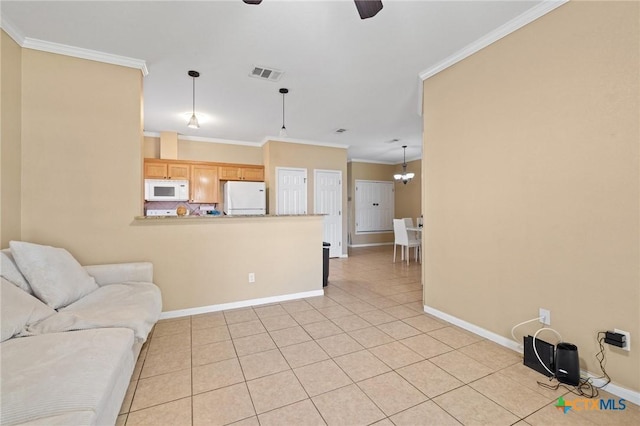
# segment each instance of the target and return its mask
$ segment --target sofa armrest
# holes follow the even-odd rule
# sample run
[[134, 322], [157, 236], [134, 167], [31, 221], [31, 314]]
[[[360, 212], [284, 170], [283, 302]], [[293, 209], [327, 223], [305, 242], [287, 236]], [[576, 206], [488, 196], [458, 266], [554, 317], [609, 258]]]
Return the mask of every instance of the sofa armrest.
[[153, 282], [153, 264], [149, 262], [134, 262], [130, 263], [105, 264], [101, 265], [89, 265], [84, 267], [88, 274], [95, 278], [96, 282], [99, 286], [120, 283], [128, 281], [146, 282], [150, 283]]

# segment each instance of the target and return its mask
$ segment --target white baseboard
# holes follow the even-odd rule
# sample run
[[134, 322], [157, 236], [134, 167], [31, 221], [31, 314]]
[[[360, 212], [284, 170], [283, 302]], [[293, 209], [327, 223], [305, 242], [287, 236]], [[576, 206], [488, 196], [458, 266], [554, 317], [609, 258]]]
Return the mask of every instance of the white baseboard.
[[[520, 344], [510, 339], [468, 322], [426, 305], [423, 305], [424, 312], [444, 320], [457, 326], [517, 352], [522, 354], [522, 349]], [[610, 383], [601, 389], [603, 389], [612, 394], [638, 405], [640, 405], [640, 392], [628, 389], [612, 383]], [[581, 370], [582, 376], [592, 377], [594, 385], [601, 387], [605, 380], [600, 379], [596, 379], [596, 376], [585, 370]]]
[[470, 323], [426, 305], [424, 305], [424, 312], [444, 320], [464, 329], [508, 348], [517, 352], [522, 353], [520, 345], [512, 340]]
[[369, 247], [382, 246], [389, 245], [393, 245], [393, 242], [386, 242], [384, 243], [375, 243], [361, 244], [353, 245], [355, 244], [350, 244], [349, 247], [352, 248]]
[[236, 309], [245, 307], [261, 305], [275, 303], [292, 300], [320, 296], [324, 296], [324, 290], [315, 290], [306, 292], [296, 293], [270, 297], [246, 300], [242, 301], [213, 305], [170, 311], [162, 312], [159, 319], [168, 319], [214, 312], [225, 310]]

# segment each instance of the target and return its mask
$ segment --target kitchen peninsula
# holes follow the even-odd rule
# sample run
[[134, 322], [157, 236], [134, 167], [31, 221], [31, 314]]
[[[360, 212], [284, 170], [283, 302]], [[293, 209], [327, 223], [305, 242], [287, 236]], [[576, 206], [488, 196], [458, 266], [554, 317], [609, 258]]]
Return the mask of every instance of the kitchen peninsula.
[[[323, 215], [260, 216], [225, 216], [135, 217], [130, 227], [139, 238], [144, 240], [147, 247], [153, 247], [154, 274], [162, 278], [159, 283], [163, 291], [164, 300], [170, 300], [170, 305], [163, 307], [163, 317], [167, 318], [299, 298], [322, 295], [322, 249]], [[249, 282], [249, 274], [253, 274], [256, 282]]]

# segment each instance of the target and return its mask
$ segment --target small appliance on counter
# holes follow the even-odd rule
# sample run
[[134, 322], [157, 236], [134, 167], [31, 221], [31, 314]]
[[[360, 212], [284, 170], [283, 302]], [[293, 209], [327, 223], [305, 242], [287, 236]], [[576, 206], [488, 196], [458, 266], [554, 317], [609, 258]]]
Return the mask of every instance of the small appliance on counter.
[[199, 208], [201, 217], [202, 216], [219, 216], [221, 212], [217, 210], [215, 205], [201, 205]]
[[146, 216], [148, 217], [167, 216], [178, 216], [178, 214], [177, 209], [148, 209], [146, 212]]
[[173, 180], [151, 179], [145, 179], [145, 201], [188, 201], [189, 197], [189, 180]]

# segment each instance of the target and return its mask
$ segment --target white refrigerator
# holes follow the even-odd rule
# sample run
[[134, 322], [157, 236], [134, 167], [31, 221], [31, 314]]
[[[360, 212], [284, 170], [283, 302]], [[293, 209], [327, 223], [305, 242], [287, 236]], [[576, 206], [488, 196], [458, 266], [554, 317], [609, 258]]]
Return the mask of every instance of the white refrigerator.
[[224, 203], [223, 210], [226, 215], [266, 215], [266, 191], [264, 182], [253, 182], [229, 181], [224, 184]]

